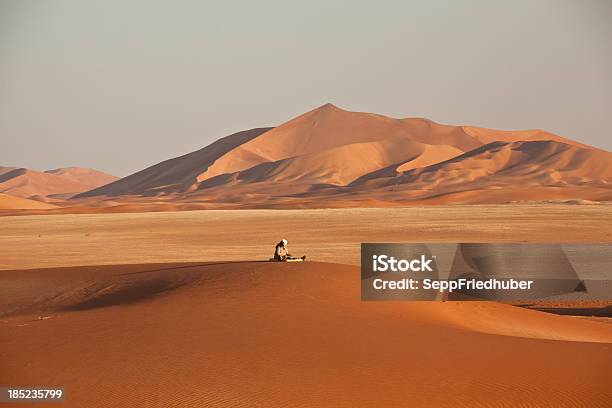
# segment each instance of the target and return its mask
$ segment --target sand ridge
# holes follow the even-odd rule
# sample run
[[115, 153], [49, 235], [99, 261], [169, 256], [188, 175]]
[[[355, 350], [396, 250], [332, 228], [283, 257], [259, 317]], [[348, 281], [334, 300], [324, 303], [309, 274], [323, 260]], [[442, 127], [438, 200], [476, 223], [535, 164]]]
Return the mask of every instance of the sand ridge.
[[[612, 399], [607, 374], [611, 359], [612, 330], [606, 324], [485, 302], [360, 302], [359, 297], [359, 273], [356, 267], [322, 263], [284, 264], [239, 261], [215, 263], [132, 265], [1, 272], [2, 288], [11, 288], [12, 297], [3, 297], [3, 310], [13, 310], [0, 323], [4, 355], [0, 383], [27, 383], [44, 378], [56, 384], [67, 384], [67, 406], [343, 406], [350, 407], [423, 405], [448, 406], [605, 406]], [[23, 297], [17, 288], [37, 282], [27, 295], [39, 299], [38, 303]], [[472, 316], [469, 326], [456, 321], [456, 314]], [[34, 306], [20, 310], [11, 307], [20, 303]], [[511, 325], [512, 334], [500, 332]], [[99, 286], [90, 286], [92, 277]]]
[[160, 163], [103, 187], [79, 194], [63, 205], [74, 208], [97, 208], [101, 211], [117, 211], [108, 202], [117, 202], [116, 206], [141, 206], [142, 211], [163, 210], [165, 205], [176, 209], [188, 204], [212, 208], [274, 208], [379, 207], [449, 203], [506, 203], [517, 200], [569, 200], [612, 201], [612, 153], [540, 130], [502, 131], [466, 126], [443, 125], [423, 118], [396, 119], [375, 114], [347, 111], [330, 104], [326, 104], [273, 128], [259, 128], [233, 134], [195, 152]]
[[58, 208], [57, 206], [51, 204], [19, 197], [17, 197], [1, 193], [0, 194], [0, 211], [5, 210], [44, 210]]
[[9, 195], [24, 198], [38, 197], [43, 200], [49, 196], [56, 195], [67, 198], [72, 195], [93, 189], [112, 182], [119, 178], [93, 169], [75, 167], [61, 168], [41, 172], [25, 168], [0, 167], [0, 193], [4, 193]]

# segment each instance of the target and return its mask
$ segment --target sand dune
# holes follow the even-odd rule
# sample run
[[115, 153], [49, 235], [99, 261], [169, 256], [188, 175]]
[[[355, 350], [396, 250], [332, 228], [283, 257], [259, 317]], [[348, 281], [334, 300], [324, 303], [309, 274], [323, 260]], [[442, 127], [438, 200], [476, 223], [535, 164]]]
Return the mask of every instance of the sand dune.
[[24, 198], [35, 197], [44, 197], [54, 195], [64, 195], [68, 197], [77, 193], [90, 190], [118, 179], [115, 177], [92, 169], [78, 168], [74, 167], [57, 169], [44, 172], [40, 172], [24, 168], [8, 168], [4, 167], [0, 169], [0, 192], [14, 196]]
[[493, 142], [484, 146], [438, 164], [419, 169], [407, 174], [402, 177], [402, 182], [413, 182], [418, 179], [426, 178], [430, 182], [439, 182], [455, 178], [473, 180], [485, 176], [507, 177], [515, 179], [521, 179], [522, 183], [529, 182], [543, 184], [554, 182], [564, 182], [570, 184], [574, 184], [590, 182], [602, 182], [607, 183], [612, 181], [612, 154], [599, 150], [582, 148], [552, 141], [520, 141], [511, 143], [499, 142]]
[[50, 204], [34, 200], [11, 196], [6, 194], [0, 193], [0, 210], [20, 210], [24, 209], [29, 210], [45, 210], [49, 209], [58, 208], [57, 206]]
[[460, 303], [360, 302], [358, 267], [308, 261], [302, 264], [262, 263], [280, 236], [289, 237], [291, 250], [318, 260], [358, 263], [360, 241], [540, 241], [610, 242], [611, 235], [608, 206], [526, 205], [491, 205], [384, 209], [216, 211], [14, 217], [3, 218], [0, 233], [0, 384], [65, 385], [68, 407], [332, 406], [337, 407], [419, 406], [461, 407], [550, 406], [608, 406], [612, 396], [609, 386], [612, 331], [609, 323], [485, 302]]
[[62, 178], [80, 183], [92, 189], [108, 184], [119, 179], [118, 177], [89, 168], [71, 167], [61, 168], [45, 171], [45, 173], [61, 176]]
[[271, 128], [259, 128], [233, 134], [221, 139], [202, 149], [179, 157], [162, 162], [103, 187], [80, 194], [76, 197], [136, 195], [154, 195], [166, 192], [190, 190], [197, 181], [197, 176], [208, 169], [218, 158], [238, 146], [256, 137], [269, 130]]
[[352, 184], [351, 189], [358, 193], [366, 191], [369, 197], [391, 195], [400, 190], [402, 185], [410, 186], [410, 190], [406, 192], [405, 197], [424, 200], [446, 196], [448, 202], [483, 202], [483, 200], [505, 202], [521, 200], [555, 198], [573, 198], [580, 197], [602, 201], [612, 201], [612, 154], [601, 150], [584, 148], [554, 141], [528, 141], [526, 142], [493, 142], [479, 148], [436, 164], [403, 172], [379, 171], [363, 177]]
[[19, 168], [15, 167], [6, 167], [0, 166], [0, 175], [10, 172]]
[[[379, 141], [347, 144], [319, 152], [298, 156], [273, 162], [266, 162], [237, 173], [226, 174], [209, 179], [200, 184], [200, 189], [219, 185], [224, 186], [231, 180], [237, 183], [274, 183], [276, 188], [282, 183], [300, 183], [312, 186], [317, 184], [346, 185], [364, 175], [379, 169], [399, 163], [400, 168], [407, 169], [439, 162], [456, 156], [464, 152], [456, 148], [446, 145], [429, 145], [416, 142], [404, 137], [398, 137]], [[290, 191], [293, 186], [285, 186], [283, 191]]]
[[[67, 386], [66, 406], [104, 407], [109, 406], [332, 406], [336, 407], [423, 406], [590, 406], [607, 406], [612, 397], [609, 381], [611, 330], [608, 324], [490, 303], [359, 302], [359, 273], [356, 267], [320, 263], [272, 264], [265, 262], [231, 262], [212, 264], [161, 264], [49, 269], [0, 273], [3, 315], [0, 328], [4, 354], [0, 382], [6, 384], [54, 383]], [[468, 317], [468, 323], [458, 321], [457, 316]]]
[[255, 208], [390, 206], [417, 204], [460, 203], [502, 203], [519, 200], [575, 200], [612, 201], [610, 170], [612, 163], [612, 154], [541, 130], [503, 131], [467, 126], [450, 126], [419, 118], [396, 119], [374, 114], [347, 111], [327, 103], [274, 128], [253, 129], [226, 137], [201, 150], [166, 161], [105, 186], [78, 195], [68, 206], [83, 207], [102, 207], [101, 211], [113, 211], [111, 206], [98, 204], [110, 198], [124, 208], [142, 205], [145, 211], [154, 201], [176, 209], [188, 204], [224, 208], [237, 206]]
[[[218, 176], [214, 181], [209, 181], [202, 186], [218, 185], [221, 180], [234, 181], [236, 173], [261, 165], [258, 169], [253, 169], [248, 176], [262, 179], [263, 175], [255, 175], [259, 169], [264, 175], [273, 167], [276, 171], [271, 171], [273, 178], [288, 166], [292, 171], [284, 179], [301, 178], [312, 166], [329, 175], [332, 183], [334, 178], [333, 172], [341, 168], [349, 174], [337, 177], [344, 182], [364, 172], [364, 168], [372, 170], [378, 161], [382, 167], [391, 164], [388, 159], [393, 157], [400, 163], [414, 159], [413, 153], [409, 148], [394, 152], [392, 148], [411, 141], [429, 145], [442, 145], [439, 158], [432, 154], [423, 163], [429, 163], [448, 159], [450, 151], [458, 153], [483, 144], [457, 127], [440, 125], [420, 119], [394, 119], [379, 115], [346, 111], [330, 104], [326, 104], [274, 128], [255, 129], [226, 137], [199, 151], [164, 162], [104, 187], [82, 194], [77, 197], [136, 195], [156, 195], [180, 192], [185, 193], [193, 192], [199, 188], [199, 184]], [[373, 156], [373, 160], [364, 166], [363, 160], [365, 154]], [[329, 181], [314, 176], [316, 183]], [[297, 160], [296, 164], [290, 165], [284, 160]], [[355, 157], [350, 156], [354, 150]]]
[[361, 201], [366, 204], [374, 199], [384, 202], [397, 204], [506, 203], [519, 201], [572, 200], [612, 201], [612, 154], [606, 151], [553, 141], [493, 142], [443, 161], [431, 164], [415, 165], [411, 162], [385, 167], [361, 176], [345, 186], [336, 186], [299, 195], [300, 200], [317, 200], [319, 204], [337, 202], [349, 196], [357, 207]]
[[[481, 145], [475, 139], [454, 127], [439, 125], [429, 121], [425, 129], [418, 129], [421, 119], [408, 119], [400, 120], [374, 114], [346, 111], [331, 104], [327, 104], [289, 121], [242, 145], [220, 158], [204, 173], [198, 176], [199, 181], [221, 174], [244, 170], [260, 163], [276, 161], [298, 156], [321, 152], [350, 144], [374, 142], [387, 139], [406, 138], [420, 143], [449, 145], [464, 151]], [[360, 158], [358, 155], [353, 161], [352, 165], [359, 163]]]
[[526, 130], [514, 130], [510, 131], [489, 129], [472, 126], [461, 126], [462, 130], [479, 141], [483, 144], [488, 144], [497, 141], [509, 142], [526, 141], [544, 141], [549, 140], [572, 145], [584, 148], [588, 148], [592, 149], [592, 147], [570, 139], [562, 137], [540, 129]]

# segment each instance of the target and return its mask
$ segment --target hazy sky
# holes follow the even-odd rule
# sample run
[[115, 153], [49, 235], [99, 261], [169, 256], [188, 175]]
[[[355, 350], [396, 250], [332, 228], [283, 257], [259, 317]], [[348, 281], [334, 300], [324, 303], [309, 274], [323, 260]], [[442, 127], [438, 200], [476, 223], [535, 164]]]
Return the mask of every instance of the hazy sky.
[[122, 176], [157, 162], [201, 148], [220, 137], [247, 128], [276, 125], [328, 101], [349, 110], [374, 112], [396, 117], [425, 117], [446, 124], [468, 124], [501, 129], [541, 128], [612, 151], [612, 0], [439, 1], [331, 0], [287, 1], [169, 1], [0, 0], [0, 165], [29, 167], [40, 170], [71, 165], [92, 167]]

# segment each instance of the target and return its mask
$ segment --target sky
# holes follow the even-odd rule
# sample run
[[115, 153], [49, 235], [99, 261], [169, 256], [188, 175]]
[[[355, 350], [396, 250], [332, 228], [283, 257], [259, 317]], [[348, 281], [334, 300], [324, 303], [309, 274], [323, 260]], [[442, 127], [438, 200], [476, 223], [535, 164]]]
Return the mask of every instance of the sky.
[[612, 151], [612, 0], [417, 1], [403, 0], [216, 1], [94, 0], [0, 0], [0, 166], [17, 166], [41, 170], [70, 166], [92, 167], [121, 177], [166, 159], [202, 148], [219, 138], [244, 129], [277, 125], [327, 102], [348, 110], [373, 112], [394, 117], [425, 117], [444, 124], [466, 124], [498, 129], [542, 129]]

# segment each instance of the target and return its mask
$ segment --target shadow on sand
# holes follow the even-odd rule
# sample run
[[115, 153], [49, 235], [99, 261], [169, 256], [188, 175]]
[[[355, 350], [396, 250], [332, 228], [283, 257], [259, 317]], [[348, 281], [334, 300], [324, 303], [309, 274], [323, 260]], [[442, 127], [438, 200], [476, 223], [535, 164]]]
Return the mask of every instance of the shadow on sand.
[[236, 261], [214, 262], [210, 262], [198, 264], [189, 264], [177, 266], [169, 266], [169, 267], [153, 269], [126, 273], [120, 274], [123, 276], [128, 275], [132, 275], [164, 271], [183, 269], [212, 266], [223, 265], [243, 264], [254, 263], [265, 263], [269, 261], [257, 260], [252, 260], [250, 261]]
[[581, 316], [588, 317], [601, 317], [612, 318], [612, 306], [592, 307], [578, 308], [580, 307], [547, 307], [530, 305], [526, 307], [526, 308], [543, 312], [561, 315]]
[[67, 298], [73, 300], [66, 302], [62, 305], [58, 305], [60, 311], [80, 311], [135, 303], [148, 300], [168, 293], [179, 288], [195, 284], [206, 272], [196, 268], [224, 265], [263, 263], [268, 261], [228, 261], [224, 262], [213, 262], [177, 265], [173, 264], [163, 267], [113, 275], [103, 280], [87, 287], [75, 288], [71, 291], [74, 295]]

